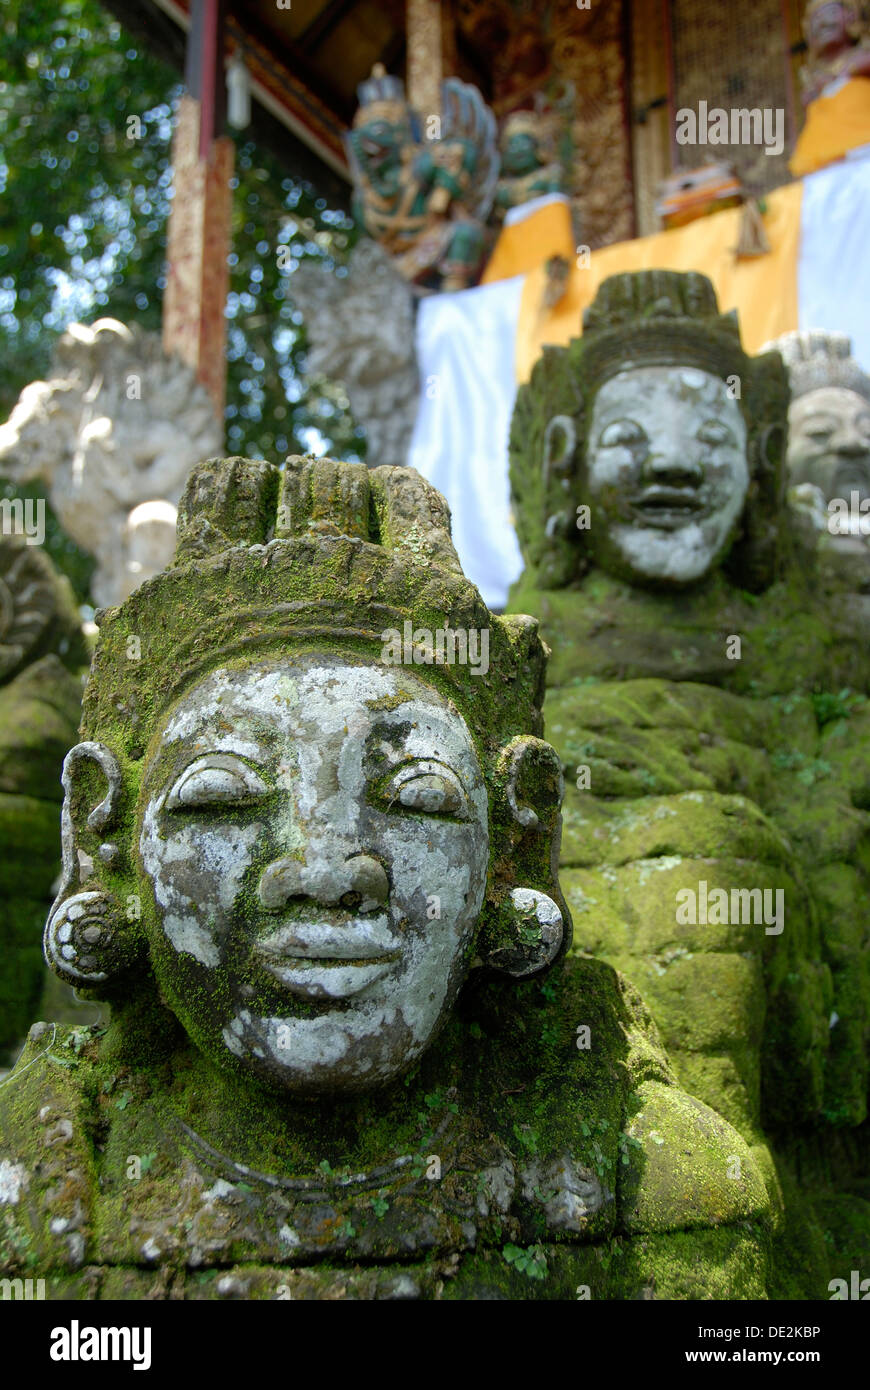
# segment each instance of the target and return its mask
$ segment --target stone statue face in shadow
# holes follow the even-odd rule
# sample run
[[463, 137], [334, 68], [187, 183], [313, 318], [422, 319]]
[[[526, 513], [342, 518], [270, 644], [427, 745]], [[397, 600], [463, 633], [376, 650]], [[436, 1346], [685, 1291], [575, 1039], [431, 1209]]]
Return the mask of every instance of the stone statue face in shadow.
[[598, 565], [640, 584], [660, 582], [678, 586], [700, 580], [727, 552], [744, 507], [749, 483], [746, 424], [737, 401], [731, 398], [724, 380], [705, 371], [683, 366], [646, 366], [619, 372], [605, 381], [595, 395], [589, 427], [585, 484], [581, 478], [581, 501], [590, 505], [589, 547]]
[[789, 440], [788, 463], [793, 484], [811, 483], [818, 487], [827, 501], [840, 497], [848, 502], [852, 491], [858, 491], [862, 499], [870, 495], [870, 402], [857, 392], [840, 386], [830, 386], [810, 391], [794, 400], [789, 411]]
[[250, 1074], [291, 1091], [347, 1091], [382, 1084], [406, 1069], [430, 1042], [461, 986], [485, 892], [489, 849], [487, 789], [472, 737], [462, 716], [439, 692], [410, 673], [324, 653], [216, 670], [182, 696], [169, 713], [146, 765], [138, 824], [139, 853], [154, 895], [159, 928], [151, 945], [153, 968], [162, 992], [196, 1044], [219, 1066], [235, 1060]]

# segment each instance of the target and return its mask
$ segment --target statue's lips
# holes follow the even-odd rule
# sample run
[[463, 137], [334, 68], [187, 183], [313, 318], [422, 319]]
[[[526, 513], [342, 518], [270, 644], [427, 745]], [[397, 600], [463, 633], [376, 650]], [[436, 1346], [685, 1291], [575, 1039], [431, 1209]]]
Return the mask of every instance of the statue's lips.
[[685, 489], [661, 487], [652, 487], [630, 500], [630, 508], [646, 525], [666, 529], [674, 529], [691, 521], [697, 521], [707, 509], [701, 496], [693, 489]]
[[402, 942], [391, 929], [387, 917], [351, 917], [339, 924], [318, 920], [296, 920], [280, 927], [267, 937], [259, 939], [253, 947], [253, 955], [272, 977], [292, 992], [315, 998], [339, 998], [356, 994], [391, 971], [400, 959]]

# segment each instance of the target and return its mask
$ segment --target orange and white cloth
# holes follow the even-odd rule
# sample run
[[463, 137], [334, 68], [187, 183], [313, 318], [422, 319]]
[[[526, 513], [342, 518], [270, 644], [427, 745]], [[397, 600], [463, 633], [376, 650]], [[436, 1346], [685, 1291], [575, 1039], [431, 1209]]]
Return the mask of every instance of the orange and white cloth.
[[789, 168], [795, 176], [802, 177], [845, 157], [852, 151], [870, 143], [870, 77], [855, 76], [826, 90], [808, 105], [805, 124], [799, 135], [794, 152], [789, 162]]

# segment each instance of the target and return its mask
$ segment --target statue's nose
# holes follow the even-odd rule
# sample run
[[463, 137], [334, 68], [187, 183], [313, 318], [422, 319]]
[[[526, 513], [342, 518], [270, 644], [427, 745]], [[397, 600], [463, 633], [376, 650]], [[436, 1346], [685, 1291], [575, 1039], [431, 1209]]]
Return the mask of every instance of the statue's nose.
[[670, 480], [677, 485], [698, 482], [703, 478], [703, 468], [696, 456], [697, 446], [693, 449], [693, 441], [675, 435], [664, 440], [652, 450], [645, 461], [643, 472], [648, 481], [659, 483]]
[[355, 854], [343, 860], [318, 859], [312, 864], [288, 857], [277, 858], [262, 872], [258, 886], [258, 897], [263, 907], [271, 911], [279, 910], [293, 897], [306, 897], [326, 906], [334, 905], [351, 894], [354, 909], [366, 911], [387, 903], [389, 896], [389, 883], [385, 869], [377, 859], [365, 854]]

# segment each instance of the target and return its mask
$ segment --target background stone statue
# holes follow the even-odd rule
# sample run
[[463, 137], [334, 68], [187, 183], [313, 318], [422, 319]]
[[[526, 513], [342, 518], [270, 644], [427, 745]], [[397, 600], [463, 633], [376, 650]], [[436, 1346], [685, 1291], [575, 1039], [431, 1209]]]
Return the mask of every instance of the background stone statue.
[[187, 367], [164, 354], [159, 337], [107, 318], [88, 326], [72, 324], [58, 342], [49, 379], [26, 386], [7, 423], [0, 427], [0, 473], [16, 483], [44, 478], [52, 506], [68, 535], [98, 561], [91, 588], [96, 607], [115, 605], [149, 574], [149, 565], [163, 566], [172, 556], [172, 530], [152, 526], [145, 558], [134, 559], [140, 568], [131, 570], [129, 516], [140, 503], [161, 502], [176, 507], [192, 465], [222, 448], [222, 430], [208, 396]]
[[43, 552], [20, 537], [0, 534], [0, 845], [0, 895], [3, 905], [0, 919], [0, 1069], [10, 1061], [23, 1040], [39, 999], [45, 974], [41, 948], [42, 926], [59, 867], [58, 836], [61, 797], [60, 768], [67, 748], [74, 737], [80, 713], [81, 683], [78, 675], [89, 659], [72, 593]]
[[349, 256], [346, 276], [340, 277], [311, 262], [302, 262], [293, 273], [290, 283], [292, 297], [304, 316], [308, 335], [307, 374], [340, 382], [345, 388], [355, 422], [366, 432], [368, 465], [405, 466], [417, 413], [420, 386], [415, 346], [414, 308], [411, 290], [385, 251], [369, 238], [361, 238]]
[[803, 25], [808, 47], [808, 57], [801, 69], [802, 100], [806, 106], [835, 84], [857, 76], [870, 77], [870, 37], [866, 16], [862, 16], [860, 6], [851, 0], [808, 0]]
[[570, 165], [572, 156], [569, 111], [576, 95], [570, 86], [554, 104], [538, 99], [533, 108], [514, 111], [504, 119], [500, 134], [500, 175], [497, 186], [493, 213], [495, 218], [502, 221], [506, 211], [545, 194], [570, 192]]
[[[564, 349], [548, 348], [517, 400], [511, 439], [511, 475], [518, 532], [528, 566], [508, 605], [537, 615], [553, 652], [545, 714], [547, 733], [561, 755], [567, 781], [561, 877], [580, 945], [623, 969], [647, 998], [684, 1085], [729, 1118], [761, 1156], [772, 1137], [788, 1218], [780, 1230], [800, 1296], [827, 1296], [821, 1231], [842, 1259], [858, 1258], [855, 1233], [868, 1219], [855, 1140], [867, 1115], [868, 935], [870, 884], [867, 873], [870, 731], [867, 652], [819, 586], [812, 559], [798, 549], [785, 497], [784, 459], [788, 390], [783, 363], [775, 353], [751, 359], [742, 352], [735, 317], [719, 314], [711, 284], [701, 276], [647, 271], [606, 280], [584, 319], [583, 335]], [[698, 902], [717, 888], [729, 895], [727, 916], [677, 916], [689, 890]], [[762, 922], [758, 905], [764, 890], [782, 893], [782, 922]], [[752, 912], [741, 913], [742, 894], [761, 890]], [[813, 1191], [791, 1195], [797, 1172]], [[797, 1233], [807, 1210], [817, 1224]], [[829, 1181], [834, 1152], [840, 1177]]]
[[815, 563], [830, 604], [840, 615], [840, 626], [854, 641], [865, 642], [870, 638], [870, 378], [853, 357], [848, 335], [818, 330], [786, 334], [769, 346], [780, 352], [788, 368], [791, 391], [788, 452], [789, 500], [798, 540], [815, 553]]
[[[556, 1298], [755, 1298], [776, 1287], [767, 1244], [771, 1210], [763, 1176], [743, 1139], [712, 1110], [679, 1089], [641, 999], [605, 963], [570, 955], [571, 920], [556, 877], [563, 778], [554, 750], [540, 738], [545, 652], [531, 619], [491, 615], [458, 566], [444, 500], [413, 471], [292, 458], [284, 470], [237, 458], [198, 466], [180, 507], [177, 563], [104, 616], [85, 697], [80, 741], [64, 762], [63, 880], [45, 930], [46, 955], [59, 975], [112, 1003], [110, 1031], [38, 1026], [0, 1096], [0, 1157], [3, 1173], [2, 1273], [50, 1276], [54, 1297]], [[487, 648], [486, 666], [462, 660], [473, 633]], [[130, 633], [140, 636], [141, 661], [127, 659]]]
[[[870, 497], [870, 379], [852, 355], [851, 341], [846, 334], [815, 330], [785, 334], [768, 347], [780, 352], [788, 369], [790, 386], [788, 466], [789, 480], [793, 486], [811, 485], [820, 491], [824, 511], [835, 498], [850, 503], [852, 492], [857, 492], [859, 504]], [[855, 534], [861, 534], [857, 527], [852, 528]]]

